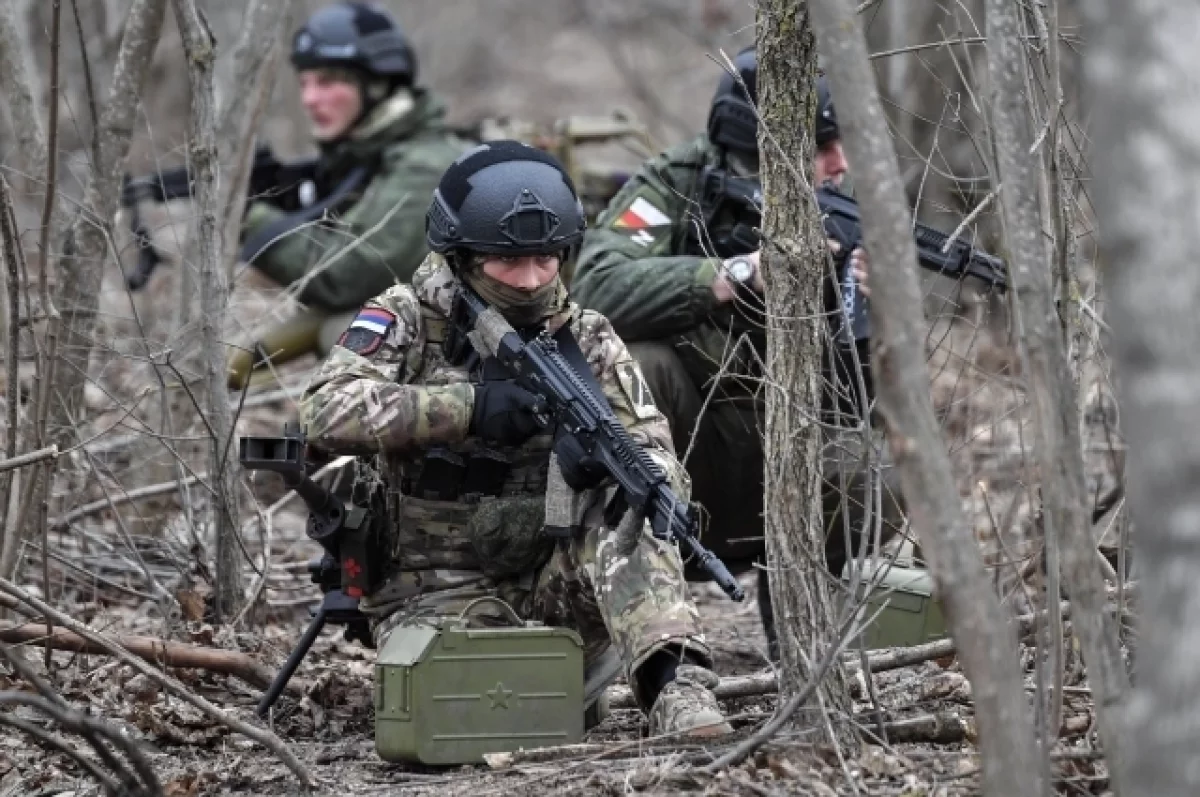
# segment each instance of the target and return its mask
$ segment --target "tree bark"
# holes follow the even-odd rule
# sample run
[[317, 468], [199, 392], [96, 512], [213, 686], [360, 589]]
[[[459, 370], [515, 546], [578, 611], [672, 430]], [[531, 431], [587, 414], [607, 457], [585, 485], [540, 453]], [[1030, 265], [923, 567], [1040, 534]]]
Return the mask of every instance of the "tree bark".
[[221, 148], [220, 171], [225, 189], [221, 198], [222, 219], [224, 227], [224, 245], [220, 254], [222, 264], [232, 265], [236, 256], [239, 234], [255, 141], [254, 133], [259, 127], [270, 96], [284, 32], [290, 19], [293, 0], [255, 0], [244, 13], [241, 37], [235, 46], [229, 84], [219, 93], [224, 97], [219, 114], [219, 140]]
[[27, 39], [15, 14], [15, 4], [9, 0], [0, 1], [0, 94], [4, 99], [10, 124], [15, 138], [16, 148], [26, 174], [40, 178], [45, 172], [47, 149], [45, 134], [35, 100], [36, 90], [28, 66], [28, 56], [25, 45]]
[[[825, 340], [821, 298], [828, 249], [811, 190], [814, 144], [812, 134], [815, 105], [816, 50], [805, 0], [764, 0], [758, 4], [758, 98], [760, 106], [759, 146], [764, 203], [762, 260], [767, 303], [766, 408], [764, 449], [767, 565], [783, 666], [781, 681], [782, 702], [796, 695], [818, 675], [815, 669], [839, 640], [831, 591], [823, 565], [824, 533], [821, 511], [820, 429], [816, 422], [821, 400], [821, 355]], [[847, 715], [852, 709], [845, 668], [836, 655], [824, 683], [809, 697], [808, 706]], [[859, 740], [847, 729], [835, 740], [855, 748]]]
[[1200, 429], [1196, 422], [1196, 396], [1200, 394], [1200, 334], [1195, 297], [1200, 294], [1200, 273], [1196, 263], [1200, 234], [1195, 214], [1200, 204], [1200, 49], [1200, 10], [1193, 4], [1159, 0], [1095, 0], [1080, 5], [1088, 21], [1086, 75], [1093, 115], [1095, 190], [1102, 262], [1109, 307], [1124, 432], [1128, 443], [1128, 501], [1137, 531], [1135, 543], [1145, 572], [1137, 679], [1125, 710], [1125, 763], [1114, 781], [1124, 796], [1180, 797], [1200, 793], [1200, 771], [1195, 762], [1200, 744], [1200, 672], [1195, 663], [1200, 646], [1200, 548], [1196, 545], [1200, 498], [1195, 477], [1200, 470]]
[[969, 529], [932, 406], [923, 342], [925, 329], [909, 210], [858, 15], [846, 0], [810, 0], [822, 54], [826, 56], [845, 148], [855, 176], [855, 185], [862, 212], [865, 247], [871, 254], [871, 288], [872, 360], [879, 402], [913, 527], [920, 536], [962, 664], [973, 685], [983, 757], [984, 793], [998, 795], [1036, 795], [1046, 793], [1028, 703], [1024, 694], [1016, 638], [987, 579], [980, 550], [965, 529]]
[[60, 346], [61, 358], [54, 382], [50, 424], [51, 441], [68, 448], [74, 433], [72, 420], [82, 418], [83, 388], [88, 371], [105, 256], [119, 200], [123, 164], [127, 154], [138, 107], [162, 25], [167, 0], [134, 0], [126, 21], [114, 73], [97, 134], [99, 161], [95, 164], [82, 203], [63, 243], [55, 302], [62, 315]]
[[229, 293], [228, 275], [222, 265], [223, 229], [218, 223], [218, 159], [213, 71], [215, 64], [215, 40], [192, 0], [171, 0], [182, 38], [188, 66], [191, 92], [188, 136], [190, 164], [195, 180], [194, 196], [196, 257], [200, 278], [201, 368], [208, 398], [206, 413], [211, 442], [209, 471], [212, 475], [211, 524], [215, 540], [216, 578], [214, 605], [217, 622], [233, 617], [241, 600], [242, 587], [237, 495], [239, 462], [229, 454], [233, 441], [233, 418], [227, 398], [226, 357], [222, 337]]
[[1121, 733], [1118, 720], [1130, 683], [1119, 651], [1116, 624], [1104, 611], [1106, 596], [1104, 578], [1092, 533], [1075, 391], [1054, 300], [1051, 262], [1043, 238], [1036, 166], [1039, 161], [1030, 155], [1034, 141], [1027, 105], [1023, 97], [1025, 52], [1022, 42], [1018, 7], [1007, 0], [986, 0], [991, 117], [998, 174], [1002, 226], [1007, 244], [1010, 280], [1014, 288], [1017, 339], [1034, 411], [1035, 441], [1040, 469], [1045, 536], [1058, 539], [1066, 590], [1074, 606], [1074, 627], [1083, 647], [1090, 682], [1097, 698], [1097, 717], [1111, 773], [1119, 773]]

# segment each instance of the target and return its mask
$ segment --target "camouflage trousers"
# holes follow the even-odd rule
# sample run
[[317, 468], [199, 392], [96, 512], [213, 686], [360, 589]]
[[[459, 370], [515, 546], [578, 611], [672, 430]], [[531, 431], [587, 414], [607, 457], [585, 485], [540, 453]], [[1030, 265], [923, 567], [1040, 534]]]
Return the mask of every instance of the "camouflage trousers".
[[[628, 347], [641, 366], [656, 404], [669, 421], [677, 456], [681, 461], [689, 450], [685, 465], [692, 482], [692, 494], [706, 510], [705, 542], [733, 570], [745, 570], [765, 555], [763, 504], [764, 460], [761, 427], [764, 409], [760, 400], [748, 395], [731, 397], [715, 394], [706, 402], [671, 343], [662, 340], [631, 343]], [[840, 575], [847, 561], [877, 536], [885, 542], [903, 527], [903, 505], [894, 471], [879, 435], [871, 441], [871, 468], [866, 468], [861, 434], [825, 429], [822, 444], [822, 511], [825, 528], [825, 559], [830, 572]], [[689, 571], [688, 577], [704, 578]]]
[[[515, 578], [495, 579], [466, 571], [443, 574], [457, 582], [452, 586], [430, 588], [439, 580], [439, 571], [399, 571], [360, 605], [371, 618], [375, 642], [380, 650], [391, 633], [398, 628], [435, 626], [459, 616], [469, 602], [490, 595], [505, 600], [521, 618], [578, 631], [584, 642], [585, 663], [592, 664], [613, 646], [636, 693], [635, 671], [658, 650], [687, 651], [698, 662], [708, 667], [712, 659], [700, 629], [699, 614], [689, 592], [677, 546], [655, 538], [645, 525], [631, 552], [622, 553], [618, 530], [601, 522], [588, 522], [577, 536], [559, 541], [545, 563]], [[486, 624], [504, 624], [503, 616], [485, 602], [471, 616]], [[587, 517], [602, 513], [599, 507]]]

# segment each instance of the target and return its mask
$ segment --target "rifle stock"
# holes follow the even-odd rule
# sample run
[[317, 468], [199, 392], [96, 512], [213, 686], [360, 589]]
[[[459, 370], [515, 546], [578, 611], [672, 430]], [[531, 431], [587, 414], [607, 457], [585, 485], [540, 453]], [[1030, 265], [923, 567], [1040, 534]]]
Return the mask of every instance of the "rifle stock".
[[[130, 290], [140, 290], [164, 259], [154, 246], [150, 231], [141, 216], [140, 207], [143, 202], [163, 203], [192, 197], [194, 190], [193, 178], [187, 165], [168, 169], [143, 177], [124, 176], [121, 195], [121, 206], [129, 211], [129, 227], [138, 250], [138, 259], [134, 269], [126, 278]], [[256, 147], [247, 188], [247, 199], [267, 201], [285, 212], [294, 212], [315, 202], [318, 198], [314, 180], [319, 159], [310, 158], [287, 162], [278, 162], [268, 145]]]

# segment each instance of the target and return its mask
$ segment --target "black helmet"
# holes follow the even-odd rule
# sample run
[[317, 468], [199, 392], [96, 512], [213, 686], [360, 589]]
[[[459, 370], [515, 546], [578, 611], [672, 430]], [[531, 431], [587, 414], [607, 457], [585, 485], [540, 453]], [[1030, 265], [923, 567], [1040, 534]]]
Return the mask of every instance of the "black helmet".
[[417, 73], [417, 63], [412, 47], [396, 22], [385, 10], [375, 5], [355, 2], [341, 2], [323, 8], [314, 13], [293, 37], [291, 63], [298, 70], [332, 67], [346, 67], [363, 72], [370, 76], [384, 78], [394, 85], [414, 85]]
[[[708, 139], [720, 148], [750, 155], [757, 155], [757, 133], [758, 119], [753, 105], [757, 102], [757, 58], [753, 46], [739, 52], [732, 63], [741, 78], [740, 82], [727, 72], [722, 76], [712, 102], [708, 124]], [[815, 143], [819, 148], [840, 136], [828, 81], [824, 74], [819, 74], [816, 82], [817, 96], [817, 114], [815, 129]]]
[[443, 254], [458, 249], [505, 255], [547, 254], [573, 248], [581, 241], [586, 225], [585, 215], [573, 183], [560, 162], [548, 153], [514, 140], [498, 140], [485, 143], [461, 155], [442, 176], [426, 216], [426, 237], [430, 250]]
[[818, 148], [838, 138], [841, 138], [828, 80], [824, 74], [820, 74], [816, 80], [817, 96], [817, 110], [815, 128], [815, 142]]
[[709, 140], [719, 148], [752, 155], [757, 154], [757, 130], [758, 122], [755, 108], [756, 96], [757, 59], [754, 47], [747, 47], [738, 53], [732, 63], [740, 78], [740, 82], [727, 71], [722, 75], [712, 102], [707, 128]]

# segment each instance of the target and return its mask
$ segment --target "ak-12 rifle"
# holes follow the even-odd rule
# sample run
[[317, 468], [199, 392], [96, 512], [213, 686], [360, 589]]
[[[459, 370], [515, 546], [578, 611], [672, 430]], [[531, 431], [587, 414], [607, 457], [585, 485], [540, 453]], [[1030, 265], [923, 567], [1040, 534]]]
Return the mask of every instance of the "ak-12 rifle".
[[647, 518], [656, 537], [678, 543], [734, 601], [744, 600], [744, 591], [723, 562], [699, 543], [697, 507], [679, 499], [670, 488], [663, 471], [632, 438], [612, 410], [591, 373], [591, 369], [566, 325], [554, 337], [544, 331], [526, 342], [501, 315], [465, 284], [459, 286], [452, 310], [452, 323], [459, 341], [478, 341], [481, 356], [494, 356], [519, 384], [539, 398], [539, 409], [534, 413], [540, 426], [547, 429], [557, 423], [561, 432], [575, 437], [586, 453], [599, 463], [618, 484], [625, 504]]
[[370, 592], [379, 582], [383, 564], [382, 533], [387, 516], [377, 500], [367, 500], [367, 506], [347, 505], [330, 491], [308, 477], [305, 456], [305, 435], [297, 425], [288, 423], [282, 437], [242, 437], [239, 441], [239, 458], [244, 469], [276, 472], [282, 476], [285, 484], [303, 499], [309, 510], [306, 534], [324, 548], [324, 555], [307, 563], [310, 576], [323, 592], [322, 600], [306, 630], [256, 707], [258, 715], [264, 718], [327, 623], [344, 625], [346, 640], [357, 640], [369, 647], [374, 647], [367, 617], [358, 608], [359, 599]]
[[[160, 203], [193, 197], [194, 181], [188, 168], [183, 166], [136, 178], [126, 175], [122, 184], [121, 206], [129, 211], [129, 227], [138, 248], [138, 258], [135, 268], [127, 277], [128, 288], [135, 291], [144, 287], [152, 273], [164, 260], [154, 246], [150, 232], [141, 216], [140, 205], [146, 201]], [[286, 162], [278, 161], [267, 144], [256, 147], [247, 189], [248, 198], [266, 201], [289, 213], [309, 206], [318, 199], [314, 179], [318, 161], [315, 157]]]
[[[846, 346], [870, 337], [866, 300], [846, 265], [851, 252], [862, 244], [862, 227], [859, 207], [855, 199], [826, 184], [817, 189], [816, 196], [823, 220], [826, 236], [841, 244], [835, 263], [839, 290], [848, 323], [841, 324], [836, 332], [837, 341]], [[723, 239], [713, 241], [717, 256], [726, 257], [753, 252], [760, 247], [759, 229], [762, 203], [761, 183], [757, 178], [733, 176], [723, 169], [707, 166], [702, 173], [701, 205], [710, 234], [725, 202], [734, 203], [742, 220]], [[1000, 291], [1006, 291], [1008, 286], [1006, 267], [1002, 260], [959, 239], [949, 242], [949, 236], [934, 228], [918, 222], [913, 226], [918, 252], [918, 266], [956, 280], [971, 276]]]

